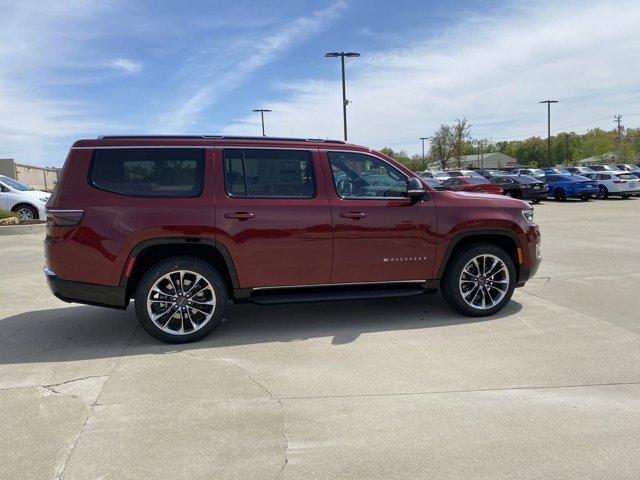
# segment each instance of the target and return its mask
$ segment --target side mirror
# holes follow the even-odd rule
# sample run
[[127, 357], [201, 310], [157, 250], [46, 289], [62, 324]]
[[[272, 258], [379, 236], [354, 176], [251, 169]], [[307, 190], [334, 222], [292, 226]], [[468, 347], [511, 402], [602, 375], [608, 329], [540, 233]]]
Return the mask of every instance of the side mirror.
[[422, 200], [426, 196], [427, 192], [424, 186], [420, 180], [414, 177], [410, 177], [407, 182], [407, 196], [411, 199], [415, 201]]

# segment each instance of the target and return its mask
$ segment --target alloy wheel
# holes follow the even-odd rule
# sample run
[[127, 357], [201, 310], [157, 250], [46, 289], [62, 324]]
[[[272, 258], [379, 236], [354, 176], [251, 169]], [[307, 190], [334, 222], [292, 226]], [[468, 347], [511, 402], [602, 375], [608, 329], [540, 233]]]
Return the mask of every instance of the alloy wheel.
[[149, 291], [147, 299], [147, 311], [152, 322], [161, 330], [172, 335], [185, 335], [194, 333], [204, 327], [211, 319], [216, 309], [216, 295], [213, 287], [207, 279], [198, 273], [186, 270], [177, 270], [164, 275], [155, 282]]
[[468, 305], [475, 309], [484, 310], [492, 308], [501, 302], [505, 297], [509, 289], [509, 285], [510, 281], [508, 269], [504, 262], [497, 256], [489, 254], [482, 254], [471, 259], [462, 270], [459, 280], [459, 287], [462, 298]]
[[24, 207], [23, 207], [17, 210], [17, 212], [20, 220], [33, 220], [34, 218], [34, 214], [32, 210], [28, 208]]

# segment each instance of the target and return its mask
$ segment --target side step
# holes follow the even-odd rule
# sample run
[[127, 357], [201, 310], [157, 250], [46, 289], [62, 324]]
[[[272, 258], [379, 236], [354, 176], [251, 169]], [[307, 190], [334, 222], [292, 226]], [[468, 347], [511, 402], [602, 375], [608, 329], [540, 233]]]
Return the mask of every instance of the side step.
[[274, 290], [262, 290], [252, 293], [250, 299], [253, 303], [264, 304], [297, 303], [327, 301], [373, 299], [377, 298], [400, 297], [407, 297], [426, 293], [424, 289], [418, 285], [406, 286], [390, 286], [362, 286], [346, 288], [330, 287], [307, 288]]

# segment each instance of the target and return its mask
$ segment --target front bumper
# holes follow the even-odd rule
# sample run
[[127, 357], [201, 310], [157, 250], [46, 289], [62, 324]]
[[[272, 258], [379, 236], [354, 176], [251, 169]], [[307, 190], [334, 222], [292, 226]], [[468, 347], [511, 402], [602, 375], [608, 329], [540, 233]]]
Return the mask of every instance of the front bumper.
[[66, 302], [70, 302], [114, 308], [125, 309], [127, 305], [125, 291], [125, 287], [115, 286], [110, 286], [65, 280], [58, 278], [56, 274], [47, 267], [43, 268], [51, 292], [58, 298]]

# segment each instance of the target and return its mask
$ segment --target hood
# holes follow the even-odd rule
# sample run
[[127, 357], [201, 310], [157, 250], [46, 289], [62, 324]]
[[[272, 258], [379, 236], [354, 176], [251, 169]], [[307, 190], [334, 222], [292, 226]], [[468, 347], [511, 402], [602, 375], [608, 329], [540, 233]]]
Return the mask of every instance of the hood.
[[49, 198], [52, 194], [47, 192], [36, 190], [31, 190], [29, 191], [14, 191], [14, 193], [24, 196], [36, 198]]
[[532, 209], [531, 205], [524, 201], [503, 195], [477, 192], [459, 191], [438, 191], [438, 193], [451, 195], [468, 201], [470, 205], [468, 206], [478, 206], [482, 205], [498, 207], [525, 209]]

